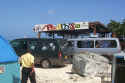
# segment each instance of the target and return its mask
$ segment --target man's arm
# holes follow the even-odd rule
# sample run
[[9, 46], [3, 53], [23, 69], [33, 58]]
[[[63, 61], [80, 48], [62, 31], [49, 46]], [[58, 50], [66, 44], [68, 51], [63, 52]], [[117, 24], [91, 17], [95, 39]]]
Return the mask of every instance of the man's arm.
[[20, 56], [19, 58], [19, 63], [21, 67], [22, 65], [22, 60]]
[[31, 62], [32, 68], [32, 72], [29, 74], [33, 74], [31, 73], [35, 72], [34, 65], [34, 57], [32, 57], [32, 62], [31, 60], [32, 64]]

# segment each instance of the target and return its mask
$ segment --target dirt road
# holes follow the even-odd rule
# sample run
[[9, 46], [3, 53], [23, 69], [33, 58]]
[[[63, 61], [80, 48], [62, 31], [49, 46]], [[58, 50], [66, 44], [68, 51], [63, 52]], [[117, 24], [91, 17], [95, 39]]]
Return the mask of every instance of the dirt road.
[[[71, 71], [72, 65], [70, 64], [66, 65], [65, 67], [57, 68], [44, 69], [42, 68], [35, 68], [36, 73], [36, 77], [37, 83], [84, 83], [82, 82], [87, 83], [101, 83], [101, 78], [99, 77], [82, 77], [76, 74], [72, 74]], [[29, 81], [28, 83], [30, 83]]]

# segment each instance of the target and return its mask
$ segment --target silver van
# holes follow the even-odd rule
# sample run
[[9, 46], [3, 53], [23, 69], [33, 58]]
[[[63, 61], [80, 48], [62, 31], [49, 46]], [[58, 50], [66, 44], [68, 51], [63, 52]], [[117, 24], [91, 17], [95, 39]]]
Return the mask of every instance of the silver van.
[[85, 52], [85, 51], [97, 53], [103, 55], [109, 55], [107, 56], [112, 55], [115, 53], [120, 53], [121, 51], [120, 43], [118, 39], [116, 38], [80, 38], [78, 39], [68, 39], [68, 44], [66, 46], [67, 50], [67, 54], [69, 55], [73, 55], [75, 53]]

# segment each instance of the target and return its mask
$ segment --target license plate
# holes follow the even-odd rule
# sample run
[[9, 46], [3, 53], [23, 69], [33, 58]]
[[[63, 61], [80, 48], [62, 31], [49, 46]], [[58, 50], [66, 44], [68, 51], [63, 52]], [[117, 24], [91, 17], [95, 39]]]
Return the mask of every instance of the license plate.
[[68, 56], [63, 57], [66, 59], [68, 59]]

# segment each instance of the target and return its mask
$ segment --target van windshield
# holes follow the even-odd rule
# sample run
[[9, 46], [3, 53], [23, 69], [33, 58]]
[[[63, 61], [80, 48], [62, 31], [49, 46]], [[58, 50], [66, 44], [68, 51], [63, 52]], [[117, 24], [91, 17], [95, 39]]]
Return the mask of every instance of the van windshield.
[[117, 46], [117, 44], [115, 40], [96, 40], [95, 45], [96, 48], [116, 48]]

